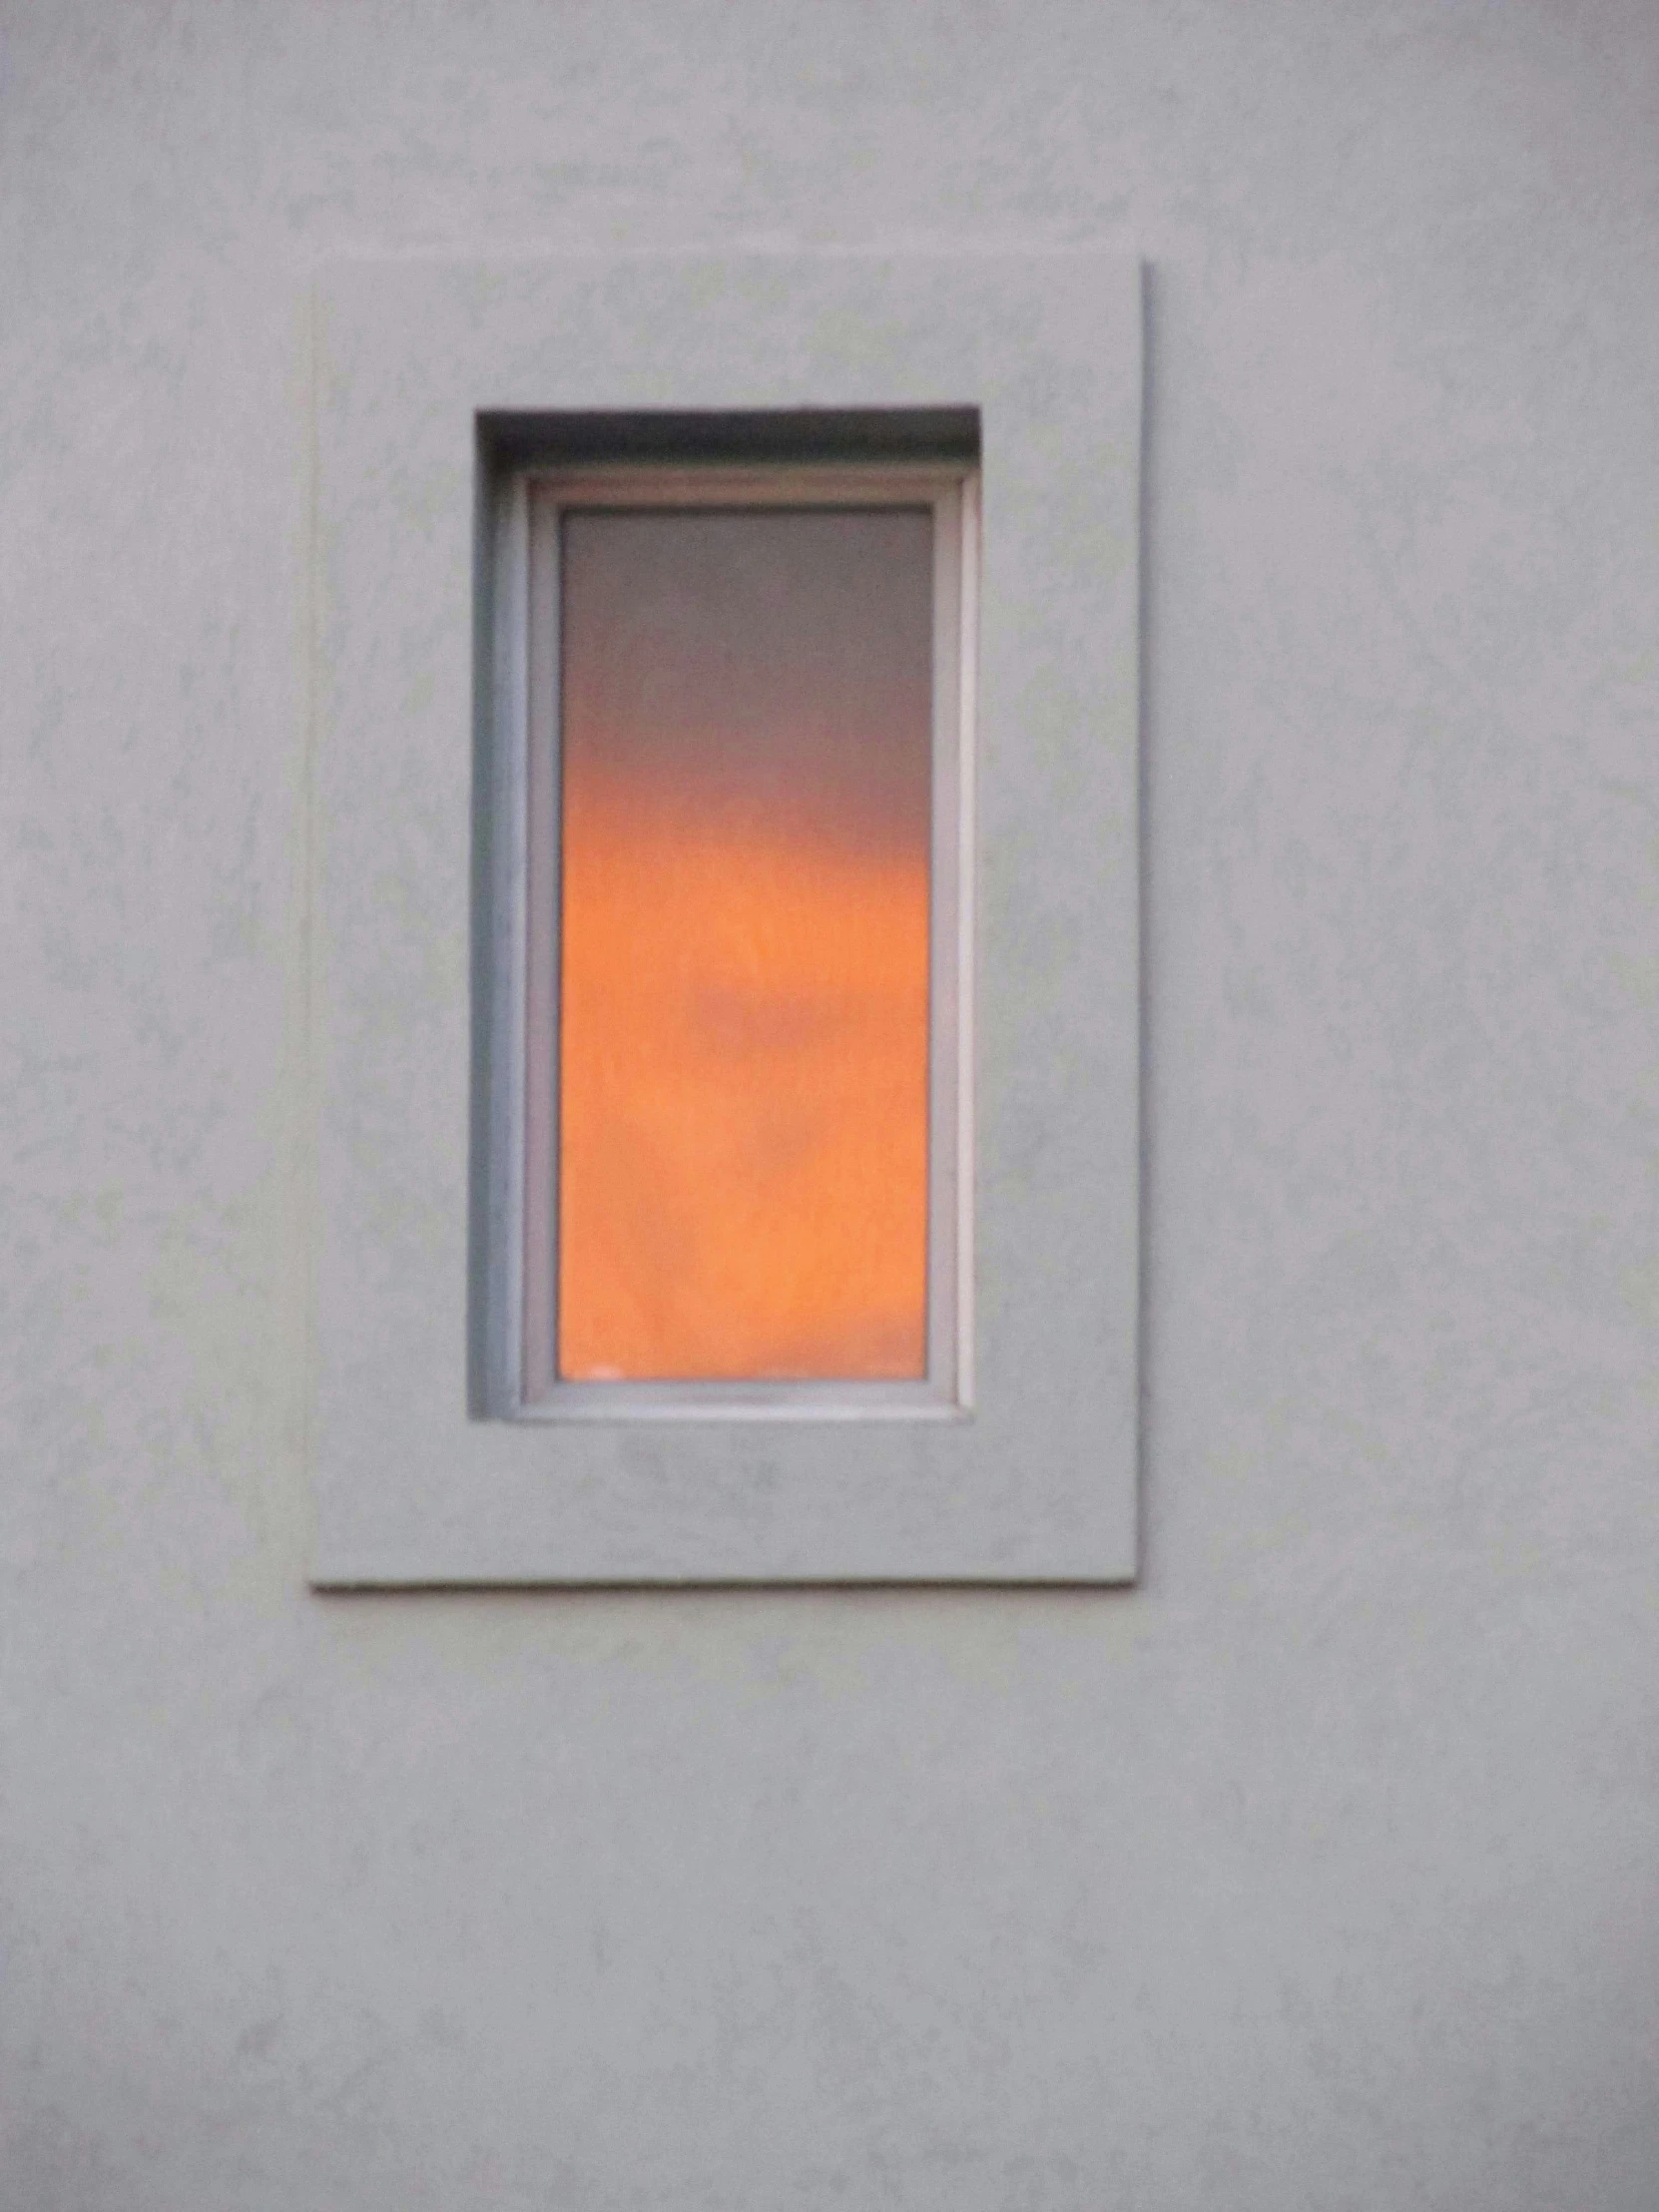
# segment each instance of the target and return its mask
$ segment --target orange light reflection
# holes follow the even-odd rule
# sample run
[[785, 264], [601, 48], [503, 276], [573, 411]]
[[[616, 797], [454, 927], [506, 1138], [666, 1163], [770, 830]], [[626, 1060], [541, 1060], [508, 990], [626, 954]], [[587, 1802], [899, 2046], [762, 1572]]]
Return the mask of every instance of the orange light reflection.
[[567, 850], [560, 1149], [560, 1369], [565, 1378], [902, 1378], [922, 1375], [925, 1363], [927, 870], [894, 854], [853, 855], [828, 841], [697, 838], [626, 811], [589, 808]]
[[917, 1379], [925, 1373], [926, 1266], [930, 541], [925, 513], [578, 516], [566, 539], [558, 1204], [558, 1370], [563, 1379]]

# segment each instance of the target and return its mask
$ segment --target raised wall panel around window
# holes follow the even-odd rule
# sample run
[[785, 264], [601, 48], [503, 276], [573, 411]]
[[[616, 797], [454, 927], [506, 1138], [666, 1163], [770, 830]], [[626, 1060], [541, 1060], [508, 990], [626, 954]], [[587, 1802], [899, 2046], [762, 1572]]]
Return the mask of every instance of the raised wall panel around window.
[[[1138, 1200], [1137, 564], [1141, 285], [1133, 263], [1077, 254], [594, 256], [505, 265], [357, 265], [318, 285], [319, 649], [313, 989], [318, 1177], [313, 1443], [317, 1583], [1127, 1580], [1135, 1567]], [[587, 470], [927, 469], [966, 423], [974, 449], [948, 456], [961, 504], [983, 502], [953, 641], [941, 647], [936, 493], [744, 516], [678, 489], [658, 521], [576, 481]], [[918, 771], [922, 508], [933, 546], [927, 808]], [[940, 799], [940, 662], [957, 685], [958, 786]], [[533, 737], [554, 715], [559, 778], [536, 795]], [[535, 615], [550, 561], [575, 645]], [[711, 666], [727, 668], [730, 726], [710, 733]], [[760, 627], [770, 650], [739, 666], [739, 644]], [[941, 1059], [941, 976], [953, 1003]]]

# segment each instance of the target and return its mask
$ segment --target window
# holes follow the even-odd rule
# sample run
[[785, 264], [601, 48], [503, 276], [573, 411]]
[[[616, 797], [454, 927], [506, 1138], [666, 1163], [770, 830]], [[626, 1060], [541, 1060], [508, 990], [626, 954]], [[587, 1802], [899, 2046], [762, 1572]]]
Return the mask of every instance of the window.
[[[508, 465], [497, 484], [495, 900], [510, 917], [493, 997], [491, 1170], [503, 1234], [491, 1256], [490, 1406], [509, 1417], [934, 1415], [965, 1410], [970, 1390], [971, 1184], [968, 983], [976, 490], [972, 431], [918, 422], [877, 418], [841, 426], [827, 458], [799, 464], [559, 465], [560, 424], [540, 426], [544, 465]], [[789, 429], [740, 421], [698, 424], [701, 446], [788, 441]], [[662, 426], [620, 424], [615, 443], [664, 442]], [[904, 437], [906, 460], [851, 458]]]
[[1137, 529], [1141, 303], [1135, 264], [1076, 253], [576, 255], [504, 264], [358, 263], [323, 272], [314, 290], [316, 537], [309, 1029], [315, 1172], [308, 1429], [318, 1586], [802, 1581], [1118, 1582], [1135, 1572], [1139, 1092]]

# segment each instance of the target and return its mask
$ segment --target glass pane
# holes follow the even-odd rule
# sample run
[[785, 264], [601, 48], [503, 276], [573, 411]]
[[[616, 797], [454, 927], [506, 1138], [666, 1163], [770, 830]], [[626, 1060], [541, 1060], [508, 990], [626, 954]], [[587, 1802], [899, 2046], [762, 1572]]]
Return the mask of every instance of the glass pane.
[[562, 1379], [919, 1379], [925, 1375], [932, 525], [927, 509], [575, 510], [562, 521], [562, 748], [557, 1369]]

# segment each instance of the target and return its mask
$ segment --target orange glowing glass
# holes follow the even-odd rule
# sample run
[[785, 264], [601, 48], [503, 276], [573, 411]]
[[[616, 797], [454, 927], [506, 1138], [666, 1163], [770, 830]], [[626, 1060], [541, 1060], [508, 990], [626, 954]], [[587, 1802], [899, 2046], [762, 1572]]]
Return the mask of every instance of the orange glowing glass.
[[556, 1371], [559, 1380], [921, 1380], [927, 1367], [929, 940], [934, 521], [927, 506], [566, 509], [560, 521], [556, 1255]]

